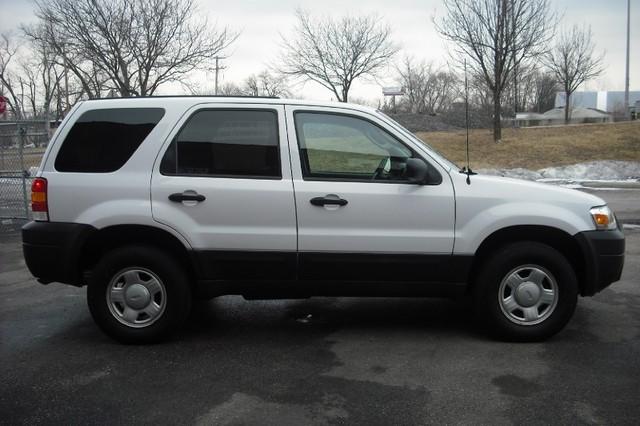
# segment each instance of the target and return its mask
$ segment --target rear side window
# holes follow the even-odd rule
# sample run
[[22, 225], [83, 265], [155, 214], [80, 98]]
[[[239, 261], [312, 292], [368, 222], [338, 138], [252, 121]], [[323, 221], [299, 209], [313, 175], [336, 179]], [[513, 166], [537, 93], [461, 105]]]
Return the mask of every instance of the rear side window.
[[117, 109], [98, 109], [85, 112], [75, 123], [65, 139], [56, 158], [55, 165], [56, 170], [63, 172], [104, 173], [116, 171], [124, 165], [164, 115], [164, 109], [158, 108], [119, 108]]
[[182, 176], [267, 178], [281, 178], [277, 113], [270, 110], [201, 110], [191, 116], [172, 142], [164, 156], [160, 166], [160, 172], [165, 175]]

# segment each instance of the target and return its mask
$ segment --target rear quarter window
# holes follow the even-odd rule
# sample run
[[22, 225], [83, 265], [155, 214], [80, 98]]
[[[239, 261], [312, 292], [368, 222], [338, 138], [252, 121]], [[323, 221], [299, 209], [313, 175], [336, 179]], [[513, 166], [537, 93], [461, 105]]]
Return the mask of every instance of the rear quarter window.
[[114, 109], [99, 109], [87, 111], [76, 121], [66, 137], [59, 151], [55, 161], [55, 169], [60, 172], [105, 173], [116, 171], [125, 164], [164, 115], [164, 108], [116, 108]]

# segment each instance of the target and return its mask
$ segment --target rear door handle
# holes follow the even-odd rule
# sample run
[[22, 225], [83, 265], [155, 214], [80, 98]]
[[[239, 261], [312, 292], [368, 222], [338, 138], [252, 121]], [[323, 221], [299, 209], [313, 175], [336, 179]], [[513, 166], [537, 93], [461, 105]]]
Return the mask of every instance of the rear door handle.
[[192, 201], [201, 202], [207, 198], [203, 195], [195, 193], [190, 193], [185, 191], [185, 193], [174, 193], [169, 195], [168, 198], [170, 201], [175, 202]]
[[310, 203], [315, 206], [335, 205], [340, 206], [344, 206], [348, 204], [348, 201], [344, 199], [340, 198], [315, 197], [310, 200]]

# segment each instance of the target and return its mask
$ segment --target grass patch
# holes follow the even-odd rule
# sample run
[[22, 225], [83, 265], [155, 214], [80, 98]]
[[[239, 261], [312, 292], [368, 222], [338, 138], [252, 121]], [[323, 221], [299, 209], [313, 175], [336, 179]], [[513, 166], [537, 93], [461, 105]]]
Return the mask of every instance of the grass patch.
[[[472, 168], [515, 168], [519, 167], [535, 170], [546, 167], [567, 165], [596, 160], [617, 160], [640, 161], [640, 121], [616, 123], [562, 126], [538, 128], [503, 129], [503, 143], [497, 144], [493, 142], [491, 129], [474, 129], [470, 131], [470, 154]], [[416, 135], [439, 151], [447, 158], [459, 165], [465, 164], [465, 131], [454, 131], [452, 132], [420, 132]]]
[[307, 149], [310, 169], [315, 173], [357, 173], [372, 176], [382, 160], [388, 157], [382, 154], [378, 155], [353, 152], [346, 153], [334, 150], [329, 150]]

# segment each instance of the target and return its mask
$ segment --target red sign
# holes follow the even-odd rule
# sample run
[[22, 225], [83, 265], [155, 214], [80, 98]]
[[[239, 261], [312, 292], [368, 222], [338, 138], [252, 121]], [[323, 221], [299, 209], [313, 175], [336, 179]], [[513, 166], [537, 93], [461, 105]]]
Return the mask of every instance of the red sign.
[[4, 113], [6, 110], [6, 99], [2, 96], [0, 96], [0, 114], [4, 114]]

